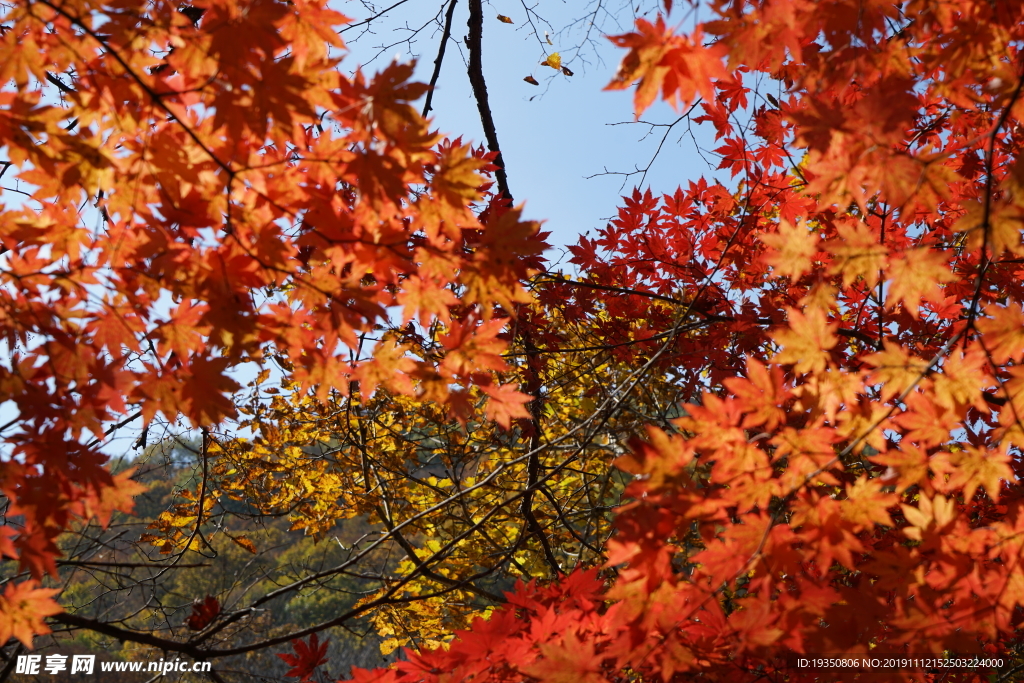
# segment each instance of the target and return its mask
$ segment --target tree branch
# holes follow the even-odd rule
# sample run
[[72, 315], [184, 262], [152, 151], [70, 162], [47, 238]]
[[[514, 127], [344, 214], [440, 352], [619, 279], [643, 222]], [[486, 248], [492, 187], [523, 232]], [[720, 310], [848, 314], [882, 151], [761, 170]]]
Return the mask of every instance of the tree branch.
[[385, 15], [385, 14], [408, 1], [409, 0], [399, 0], [399, 1], [388, 7], [376, 14], [363, 21], [347, 25], [347, 26], [339, 30], [338, 33], [340, 34], [357, 27], [368, 24], [377, 19]]
[[492, 113], [489, 105], [488, 96], [482, 65], [482, 39], [483, 21], [482, 0], [469, 0], [468, 36], [465, 41], [469, 51], [469, 62], [468, 73], [474, 96], [476, 100], [489, 150], [497, 153], [494, 163], [497, 167], [496, 176], [499, 191], [510, 204], [513, 200], [508, 185], [504, 162], [499, 145]]
[[438, 54], [434, 61], [434, 69], [429, 84], [429, 89], [427, 93], [425, 103], [422, 112], [422, 116], [426, 117], [431, 110], [432, 100], [437, 81], [439, 77], [447, 43], [451, 35], [451, 28], [455, 7], [458, 0], [450, 0], [445, 19], [445, 23], [442, 36], [438, 50]]
[[63, 94], [75, 94], [76, 90], [72, 87], [65, 84], [51, 72], [46, 72], [46, 79], [57, 87]]
[[562, 571], [553, 553], [548, 539], [533, 511], [533, 493], [539, 482], [540, 469], [541, 435], [542, 430], [541, 419], [543, 412], [543, 387], [540, 371], [543, 361], [528, 329], [526, 321], [522, 321], [524, 327], [519, 331], [527, 354], [524, 370], [527, 393], [533, 397], [529, 405], [531, 431], [529, 448], [532, 455], [527, 464], [528, 480], [526, 489], [521, 502], [521, 510], [530, 534], [536, 537], [541, 544], [545, 557], [553, 572], [554, 577], [560, 576]]
[[0, 683], [6, 681], [14, 670], [18, 656], [24, 651], [24, 647], [20, 642], [12, 653], [2, 671], [0, 671]]

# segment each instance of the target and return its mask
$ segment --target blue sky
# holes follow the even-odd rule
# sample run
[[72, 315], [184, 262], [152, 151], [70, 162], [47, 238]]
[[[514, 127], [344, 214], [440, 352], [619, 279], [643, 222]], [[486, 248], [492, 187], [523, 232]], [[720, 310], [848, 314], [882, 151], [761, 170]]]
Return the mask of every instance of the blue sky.
[[[552, 245], [574, 244], [578, 235], [602, 226], [615, 213], [621, 194], [630, 192], [641, 176], [608, 175], [586, 178], [606, 171], [629, 171], [647, 166], [665, 130], [633, 122], [632, 91], [603, 91], [625, 53], [604, 36], [630, 31], [636, 16], [654, 17], [661, 0], [603, 0], [495, 0], [484, 3], [483, 63], [495, 125], [509, 177], [509, 187], [517, 203], [525, 202], [527, 218], [546, 220], [544, 228], [552, 232]], [[371, 23], [372, 34], [357, 26], [342, 33], [351, 51], [341, 66], [347, 72], [360, 63], [367, 72], [377, 71], [393, 60], [417, 59], [417, 80], [428, 82], [437, 52], [446, 2], [442, 0], [409, 0]], [[465, 44], [468, 1], [457, 0], [452, 30], [432, 106], [435, 127], [443, 133], [483, 142], [483, 132], [467, 76]], [[713, 172], [700, 156], [684, 120], [672, 130], [644, 183], [657, 193], [674, 191], [675, 187]], [[389, 0], [374, 5], [352, 0], [334, 5], [357, 23], [395, 3]], [[643, 116], [644, 120], [662, 124], [674, 121], [679, 115], [666, 105], [656, 105]], [[575, 76], [570, 78], [540, 63], [548, 53], [558, 51]], [[695, 125], [692, 133], [705, 149], [715, 147], [708, 132]], [[694, 15], [677, 10], [672, 17], [677, 22], [693, 23]], [[537, 87], [522, 80], [531, 75], [541, 84]], [[499, 22], [498, 14], [512, 18], [513, 24]]]

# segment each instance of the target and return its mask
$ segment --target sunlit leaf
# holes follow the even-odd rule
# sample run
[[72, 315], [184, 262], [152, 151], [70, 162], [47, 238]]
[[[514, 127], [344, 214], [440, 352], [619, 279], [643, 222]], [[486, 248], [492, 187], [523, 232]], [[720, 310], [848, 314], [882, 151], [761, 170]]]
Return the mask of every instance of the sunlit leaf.
[[558, 52], [554, 52], [549, 54], [545, 60], [541, 62], [541, 65], [550, 67], [559, 71], [562, 67], [561, 61], [561, 57]]

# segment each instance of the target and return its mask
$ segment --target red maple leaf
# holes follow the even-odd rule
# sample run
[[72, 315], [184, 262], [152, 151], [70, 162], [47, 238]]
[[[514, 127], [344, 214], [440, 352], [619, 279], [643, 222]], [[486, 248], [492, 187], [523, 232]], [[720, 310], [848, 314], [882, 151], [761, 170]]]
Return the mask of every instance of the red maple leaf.
[[207, 595], [203, 601], [197, 601], [192, 604], [192, 613], [186, 621], [187, 627], [192, 630], [201, 631], [207, 627], [210, 623], [221, 611], [221, 607], [219, 601], [215, 597]]
[[311, 634], [308, 643], [298, 639], [292, 639], [291, 644], [295, 654], [278, 654], [276, 655], [292, 667], [285, 675], [286, 677], [299, 678], [301, 683], [305, 683], [310, 680], [312, 675], [317, 667], [327, 662], [326, 654], [329, 642], [329, 638], [320, 643], [317, 634]]

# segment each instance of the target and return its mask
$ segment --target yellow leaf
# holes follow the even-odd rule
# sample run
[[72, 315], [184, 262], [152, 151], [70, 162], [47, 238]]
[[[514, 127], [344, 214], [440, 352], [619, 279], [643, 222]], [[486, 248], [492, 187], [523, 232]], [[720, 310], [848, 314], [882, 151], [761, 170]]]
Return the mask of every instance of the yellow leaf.
[[383, 655], [389, 655], [401, 645], [400, 641], [396, 638], [389, 638], [380, 643], [380, 650]]
[[557, 52], [552, 52], [540, 65], [548, 66], [559, 71], [562, 67], [560, 54]]
[[514, 23], [512, 19], [506, 16], [499, 14], [498, 16], [497, 14], [497, 19], [503, 23], [509, 24], [513, 24]]

